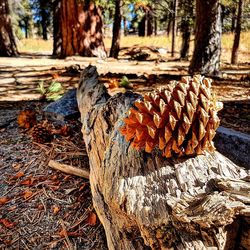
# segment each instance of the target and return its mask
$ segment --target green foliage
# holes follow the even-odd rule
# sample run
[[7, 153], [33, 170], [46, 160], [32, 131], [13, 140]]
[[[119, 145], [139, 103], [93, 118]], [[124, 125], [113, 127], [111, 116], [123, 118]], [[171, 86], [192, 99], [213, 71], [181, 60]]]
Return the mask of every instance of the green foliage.
[[40, 82], [38, 86], [38, 91], [42, 94], [43, 98], [44, 98], [49, 101], [55, 101], [62, 97], [64, 93], [64, 90], [62, 84], [59, 82], [54, 81], [48, 86], [50, 87], [45, 88], [44, 83], [45, 82]]
[[129, 79], [125, 76], [123, 76], [119, 84], [120, 86], [121, 87], [128, 88], [130, 84], [130, 83]]

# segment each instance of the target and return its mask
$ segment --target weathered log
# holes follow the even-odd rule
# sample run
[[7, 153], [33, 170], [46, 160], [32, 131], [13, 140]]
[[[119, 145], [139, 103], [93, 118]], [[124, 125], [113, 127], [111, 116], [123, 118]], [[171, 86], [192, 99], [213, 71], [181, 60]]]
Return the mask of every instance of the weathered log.
[[[130, 92], [122, 93], [110, 97], [102, 84], [98, 82], [98, 74], [95, 67], [89, 66], [82, 73], [77, 94], [77, 98], [83, 126], [82, 131], [90, 163], [90, 181], [94, 207], [105, 230], [109, 249], [230, 249], [247, 246], [250, 237], [249, 226], [250, 183], [248, 170], [242, 169], [218, 152], [193, 157], [165, 159], [156, 148], [151, 155], [143, 151], [139, 152], [135, 150], [125, 140], [118, 130], [123, 124], [122, 118], [126, 117], [126, 112], [139, 96]], [[243, 226], [249, 230], [242, 231]]]

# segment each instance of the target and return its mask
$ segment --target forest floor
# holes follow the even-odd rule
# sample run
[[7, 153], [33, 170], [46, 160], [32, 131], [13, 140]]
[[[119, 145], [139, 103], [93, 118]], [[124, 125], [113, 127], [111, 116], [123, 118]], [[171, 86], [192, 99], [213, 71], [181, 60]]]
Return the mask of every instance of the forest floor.
[[[67, 175], [49, 168], [48, 163], [51, 159], [88, 169], [88, 160], [85, 150], [80, 129], [81, 125], [78, 120], [72, 120], [68, 122], [74, 132], [70, 137], [56, 136], [51, 143], [45, 144], [34, 143], [28, 132], [19, 128], [17, 122], [17, 117], [20, 111], [30, 108], [35, 109], [42, 120], [42, 108], [49, 103], [41, 99], [41, 94], [37, 89], [39, 83], [43, 82], [46, 87], [53, 81], [60, 82], [65, 89], [75, 88], [78, 82], [81, 69], [90, 64], [97, 66], [101, 82], [108, 86], [113, 79], [118, 82], [125, 74], [133, 86], [132, 91], [143, 93], [168, 84], [170, 80], [176, 80], [187, 73], [188, 62], [176, 61], [178, 60], [164, 62], [156, 58], [150, 61], [132, 61], [125, 57], [118, 61], [110, 59], [104, 60], [93, 58], [70, 57], [63, 60], [54, 59], [44, 54], [36, 54], [24, 54], [18, 58], [0, 58], [0, 176], [0, 249], [107, 249], [105, 241], [104, 230], [95, 215], [91, 199], [91, 193], [88, 180], [78, 177]], [[224, 102], [224, 108], [220, 113], [222, 120], [222, 125], [250, 135], [250, 64], [244, 63], [237, 66], [222, 63], [222, 73], [221, 77], [214, 79], [213, 89], [218, 99]]]

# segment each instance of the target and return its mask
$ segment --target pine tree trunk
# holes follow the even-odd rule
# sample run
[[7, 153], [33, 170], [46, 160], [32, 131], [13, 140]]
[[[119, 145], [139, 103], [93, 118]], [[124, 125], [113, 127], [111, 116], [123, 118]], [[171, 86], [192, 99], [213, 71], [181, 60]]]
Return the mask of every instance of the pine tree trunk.
[[53, 55], [57, 56], [59, 57], [61, 53], [62, 41], [62, 36], [60, 26], [61, 7], [61, 0], [55, 0], [53, 3]]
[[60, 52], [59, 56], [63, 58], [67, 56], [79, 55], [82, 56], [97, 56], [102, 58], [106, 57], [106, 53], [103, 40], [103, 35], [102, 30], [103, 26], [102, 17], [99, 8], [96, 7], [94, 3], [89, 3], [89, 1], [84, 2], [76, 0], [61, 0], [60, 7], [57, 11], [59, 12], [60, 18], [58, 19], [58, 23], [59, 28], [56, 34], [54, 32], [54, 53], [56, 53], [56, 49], [60, 47]]
[[235, 33], [234, 41], [232, 50], [231, 63], [233, 64], [237, 64], [238, 60], [238, 52], [240, 40], [241, 29], [241, 25], [242, 13], [243, 0], [239, 0], [238, 7], [237, 22], [236, 26]]
[[232, 9], [232, 17], [231, 28], [231, 32], [234, 32], [235, 30], [236, 15], [236, 9], [234, 6]]
[[117, 58], [118, 58], [118, 56], [120, 48], [120, 44], [121, 28], [121, 17], [122, 19], [121, 10], [122, 0], [116, 0], [115, 3], [115, 13], [114, 17], [113, 30], [112, 43], [110, 53], [110, 57]]
[[157, 30], [158, 32], [157, 28], [158, 30], [157, 23], [157, 19], [158, 18], [154, 17], [154, 35], [157, 36]]
[[177, 22], [176, 17], [177, 19], [177, 14], [178, 0], [174, 0], [173, 7], [173, 18], [172, 33], [172, 37], [171, 52], [171, 57], [174, 57], [175, 47], [175, 41], [177, 29]]
[[124, 36], [127, 36], [128, 32], [127, 27], [127, 21], [125, 16], [123, 17], [124, 29]]
[[0, 0], [0, 56], [17, 56], [18, 54], [17, 48], [14, 35], [12, 29], [12, 28], [9, 5], [7, 0]]
[[221, 50], [221, 35], [222, 31], [221, 22], [221, 12], [220, 7], [219, 0], [209, 0], [205, 1], [201, 0], [196, 0], [196, 17], [195, 40], [195, 46], [192, 59], [190, 65], [189, 69], [190, 73], [199, 73], [209, 75], [216, 75], [219, 73], [219, 69]]
[[182, 3], [183, 14], [181, 23], [182, 41], [181, 49], [180, 54], [180, 58], [186, 60], [188, 60], [189, 48], [191, 33], [191, 21], [193, 18], [193, 4], [189, 2], [191, 1], [184, 0]]
[[98, 75], [95, 67], [89, 66], [82, 73], [77, 94], [78, 105], [81, 113], [82, 131], [90, 163], [90, 181], [94, 207], [105, 230], [109, 249], [115, 250], [162, 249], [242, 249], [249, 249], [250, 245], [249, 239], [250, 235], [249, 225], [250, 211], [249, 202], [250, 185], [249, 172], [237, 166], [218, 152], [205, 154], [194, 157], [165, 159], [157, 150], [149, 154], [143, 151], [139, 152], [133, 149], [120, 133], [119, 129], [123, 124], [122, 119], [139, 95], [130, 92], [118, 94], [112, 97], [108, 95], [102, 83], [98, 83]]

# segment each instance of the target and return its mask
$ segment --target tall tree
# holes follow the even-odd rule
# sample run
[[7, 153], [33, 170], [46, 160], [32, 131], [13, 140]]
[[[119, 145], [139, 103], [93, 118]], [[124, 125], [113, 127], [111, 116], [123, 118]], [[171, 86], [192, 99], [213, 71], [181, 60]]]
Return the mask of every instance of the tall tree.
[[173, 17], [172, 32], [172, 37], [171, 52], [171, 56], [174, 57], [175, 45], [175, 41], [177, 29], [177, 19], [176, 21], [177, 16], [178, 0], [174, 0], [173, 3]]
[[58, 55], [60, 57], [72, 56], [73, 55], [90, 56], [97, 55], [95, 56], [105, 57], [106, 55], [103, 39], [103, 35], [102, 31], [103, 25], [101, 13], [99, 8], [93, 3], [89, 1], [69, 0], [61, 0], [60, 2], [56, 2], [54, 8], [54, 52], [53, 50], [54, 55]]
[[238, 60], [238, 52], [240, 40], [241, 29], [242, 15], [243, 0], [239, 0], [238, 5], [237, 23], [236, 26], [235, 30], [235, 34], [233, 46], [232, 50], [231, 63], [233, 64], [237, 64]]
[[17, 56], [18, 54], [18, 52], [16, 44], [14, 35], [12, 30], [12, 26], [11, 22], [9, 5], [7, 0], [0, 0], [0, 56]]
[[115, 10], [113, 28], [113, 32], [112, 43], [110, 53], [110, 57], [118, 58], [118, 56], [120, 48], [120, 44], [121, 28], [121, 18], [122, 20], [121, 10], [122, 0], [115, 0]]
[[53, 3], [53, 55], [58, 56], [61, 54], [62, 39], [62, 35], [60, 27], [61, 6], [61, 0], [54, 0]]
[[222, 29], [221, 25], [220, 6], [219, 0], [196, 0], [196, 17], [195, 40], [195, 46], [192, 59], [190, 65], [189, 69], [190, 73], [197, 73], [213, 75], [217, 75], [219, 72], [219, 68], [221, 52], [221, 37]]
[[191, 33], [193, 20], [193, 10], [194, 6], [193, 5], [194, 1], [186, 0], [182, 0], [181, 3], [181, 7], [182, 15], [180, 30], [181, 28], [182, 38], [182, 43], [180, 53], [180, 58], [183, 59], [188, 59], [188, 57]]

